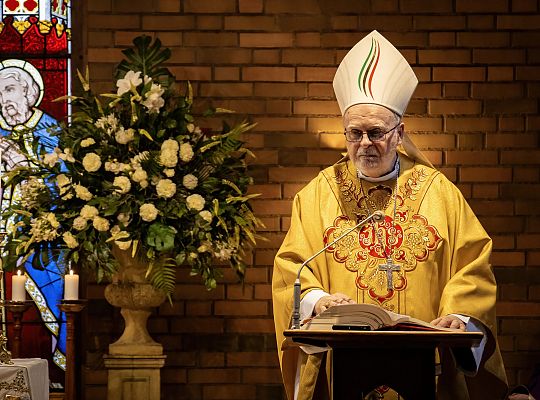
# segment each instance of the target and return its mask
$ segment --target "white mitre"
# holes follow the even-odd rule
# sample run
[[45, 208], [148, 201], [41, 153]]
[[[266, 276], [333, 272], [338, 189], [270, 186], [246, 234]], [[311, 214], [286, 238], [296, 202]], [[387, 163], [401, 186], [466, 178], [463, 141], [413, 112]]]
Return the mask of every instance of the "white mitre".
[[342, 115], [351, 106], [357, 104], [376, 104], [384, 106], [402, 116], [417, 85], [418, 80], [409, 64], [399, 51], [385, 38], [378, 31], [373, 31], [352, 48], [345, 56], [338, 68], [333, 81], [334, 90]]

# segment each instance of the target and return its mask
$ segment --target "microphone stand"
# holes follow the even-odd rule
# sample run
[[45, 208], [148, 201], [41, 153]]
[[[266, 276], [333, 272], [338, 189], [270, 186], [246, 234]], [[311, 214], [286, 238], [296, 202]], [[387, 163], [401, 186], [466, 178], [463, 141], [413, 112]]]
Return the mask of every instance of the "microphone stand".
[[298, 271], [296, 279], [294, 283], [293, 304], [293, 324], [292, 329], [300, 329], [300, 297], [301, 289], [300, 276], [301, 272], [305, 266], [309, 264], [313, 259], [325, 251], [330, 247], [339, 241], [353, 231], [359, 227], [363, 225], [371, 219], [374, 221], [380, 221], [384, 219], [384, 213], [381, 211], [376, 211], [370, 215], [366, 218], [358, 223], [353, 227], [347, 230], [342, 234], [330, 243], [313, 255], [303, 262], [301, 266]]

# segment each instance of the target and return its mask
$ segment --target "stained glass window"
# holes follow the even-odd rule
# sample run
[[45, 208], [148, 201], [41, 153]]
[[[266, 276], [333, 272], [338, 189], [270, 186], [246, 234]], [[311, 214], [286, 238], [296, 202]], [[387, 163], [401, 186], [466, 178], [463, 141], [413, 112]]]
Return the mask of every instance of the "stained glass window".
[[[69, 104], [65, 102], [53, 102], [55, 98], [71, 94], [70, 80], [71, 26], [71, 8], [69, 0], [0, 0], [0, 173], [4, 173], [23, 160], [17, 152], [17, 148], [9, 139], [11, 135], [28, 131], [24, 128], [32, 128], [33, 134], [42, 137], [47, 141], [51, 140], [45, 128], [65, 119], [69, 112]], [[30, 266], [26, 268], [28, 277], [26, 288], [51, 336], [52, 359], [60, 368], [65, 369], [65, 327], [61, 322], [62, 316], [57, 306], [62, 296], [63, 286], [59, 268], [53, 264], [44, 271], [35, 270]], [[18, 193], [8, 193], [0, 187], [0, 198], [3, 209]], [[7, 229], [5, 221], [0, 221], [0, 231]], [[9, 293], [9, 280], [7, 280], [7, 288]], [[31, 338], [25, 337], [25, 342]]]

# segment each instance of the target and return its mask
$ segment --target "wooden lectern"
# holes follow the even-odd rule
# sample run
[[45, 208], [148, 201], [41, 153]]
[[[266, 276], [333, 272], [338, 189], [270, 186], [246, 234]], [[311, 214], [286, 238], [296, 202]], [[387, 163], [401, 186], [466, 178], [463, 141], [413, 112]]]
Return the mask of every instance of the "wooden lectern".
[[286, 330], [283, 335], [299, 345], [312, 345], [324, 347], [329, 346], [332, 350], [332, 400], [359, 400], [376, 388], [383, 385], [389, 386], [406, 399], [436, 400], [435, 375], [435, 351], [437, 347], [466, 348], [479, 344], [483, 335], [479, 332], [415, 331], [372, 331]]

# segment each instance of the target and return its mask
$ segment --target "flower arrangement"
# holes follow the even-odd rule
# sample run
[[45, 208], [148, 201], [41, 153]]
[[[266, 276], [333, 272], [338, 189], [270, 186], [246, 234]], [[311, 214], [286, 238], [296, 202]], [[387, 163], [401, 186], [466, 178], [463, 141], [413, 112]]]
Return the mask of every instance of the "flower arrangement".
[[96, 96], [90, 88], [88, 75], [78, 74], [83, 87], [83, 96], [70, 98], [76, 111], [69, 122], [47, 128], [56, 144], [44, 143], [30, 133], [10, 138], [18, 144], [28, 163], [6, 174], [4, 185], [21, 193], [2, 216], [10, 220], [3, 257], [4, 269], [13, 269], [23, 261], [32, 260], [33, 267], [42, 268], [53, 256], [64, 267], [71, 261], [95, 272], [98, 280], [109, 277], [116, 272], [118, 266], [113, 254], [113, 246], [149, 261], [146, 275], [150, 282], [170, 295], [175, 285], [175, 267], [187, 263], [192, 267], [192, 274], [200, 274], [208, 290], [215, 287], [219, 269], [214, 268], [215, 261], [228, 263], [241, 278], [247, 265], [242, 261], [245, 248], [255, 243], [255, 229], [261, 223], [253, 214], [249, 202], [254, 195], [247, 195], [247, 188], [253, 181], [247, 174], [245, 159], [250, 154], [239, 137], [253, 126], [244, 122], [231, 127], [225, 125], [222, 133], [205, 133], [196, 125], [192, 112], [192, 92], [189, 84], [186, 95], [179, 94], [174, 85], [175, 79], [161, 64], [170, 57], [170, 51], [161, 47], [161, 42], [142, 36], [134, 40], [134, 48], [124, 50], [125, 59], [118, 65], [116, 73], [117, 92]]

